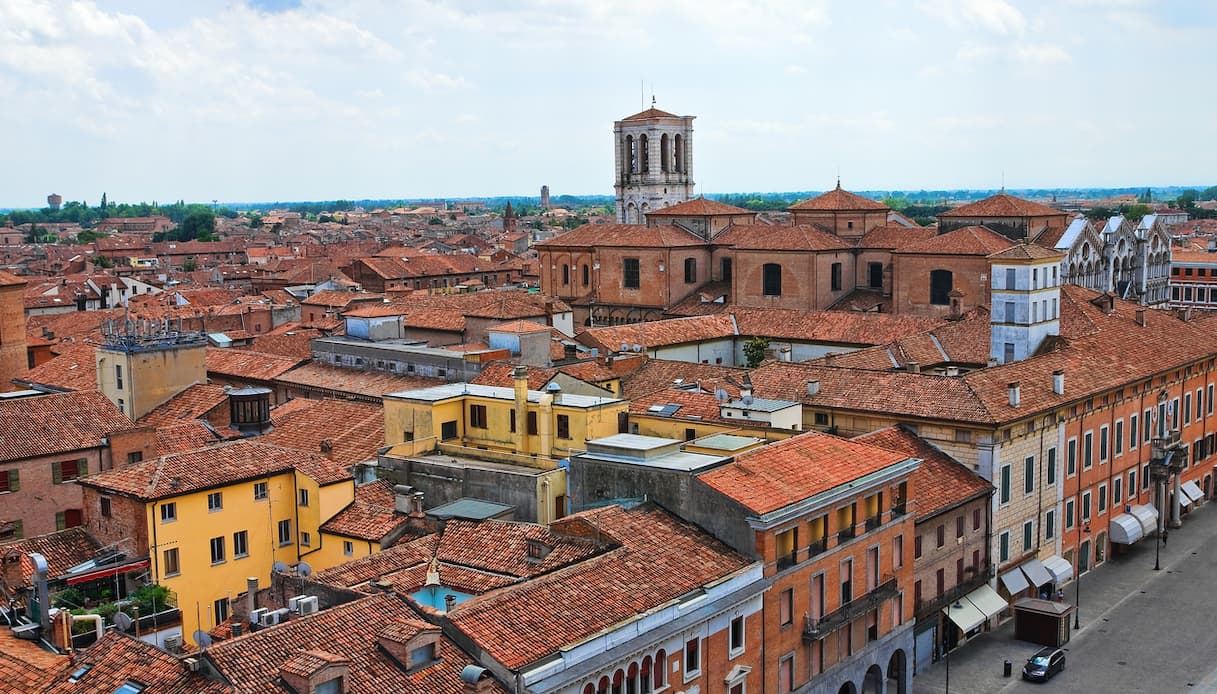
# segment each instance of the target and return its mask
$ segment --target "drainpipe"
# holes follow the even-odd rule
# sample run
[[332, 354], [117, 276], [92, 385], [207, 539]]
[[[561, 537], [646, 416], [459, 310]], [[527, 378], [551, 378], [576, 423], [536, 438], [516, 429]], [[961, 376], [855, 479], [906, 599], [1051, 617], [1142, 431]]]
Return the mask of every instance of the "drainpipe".
[[552, 426], [553, 410], [552, 406], [553, 400], [553, 396], [548, 393], [544, 393], [540, 399], [538, 417], [538, 430], [540, 442], [538, 453], [547, 456], [552, 457], [553, 453], [552, 449], [553, 443]]
[[518, 366], [512, 372], [514, 392], [514, 407], [516, 426], [513, 435], [513, 443], [517, 453], [528, 456], [529, 441], [527, 431], [527, 400], [528, 370], [526, 366]]

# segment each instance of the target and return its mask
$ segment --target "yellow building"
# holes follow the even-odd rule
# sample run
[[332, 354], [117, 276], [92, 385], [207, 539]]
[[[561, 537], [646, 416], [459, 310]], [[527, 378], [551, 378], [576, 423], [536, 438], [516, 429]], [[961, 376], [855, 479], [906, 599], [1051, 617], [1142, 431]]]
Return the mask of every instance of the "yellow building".
[[207, 382], [205, 359], [207, 342], [205, 334], [188, 332], [176, 333], [145, 327], [141, 321], [134, 321], [129, 335], [120, 327], [106, 334], [105, 343], [98, 347], [95, 354], [98, 389], [133, 421], [138, 419], [192, 385]]
[[[586, 441], [621, 432], [626, 423], [628, 402], [617, 398], [563, 393], [550, 385], [544, 392], [527, 389], [527, 367], [515, 368], [512, 388], [459, 383], [388, 394], [384, 397], [385, 441], [392, 448], [379, 459], [383, 475], [423, 490], [429, 506], [454, 500], [468, 489], [477, 489], [479, 498], [516, 505], [516, 519], [547, 523], [566, 513], [566, 474], [559, 461], [586, 449]], [[434, 480], [445, 475], [460, 484], [444, 485]]]
[[245, 590], [247, 577], [266, 578], [277, 563], [296, 567], [312, 558], [323, 559], [320, 525], [354, 500], [354, 482], [349, 468], [327, 457], [249, 440], [244, 440], [142, 462], [82, 479], [87, 528], [104, 544], [130, 538], [150, 560], [151, 580], [175, 592], [187, 642], [198, 628], [207, 631], [229, 616], [229, 599]]

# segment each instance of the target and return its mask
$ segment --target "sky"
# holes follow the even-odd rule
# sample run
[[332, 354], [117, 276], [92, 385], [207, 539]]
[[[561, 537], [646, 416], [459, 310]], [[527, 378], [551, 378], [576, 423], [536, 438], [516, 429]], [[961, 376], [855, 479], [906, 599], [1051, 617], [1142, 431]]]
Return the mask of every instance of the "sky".
[[613, 194], [612, 124], [650, 105], [696, 118], [692, 160], [698, 193], [822, 190], [841, 182], [856, 191], [1217, 184], [1217, 91], [1211, 88], [1217, 56], [1217, 2], [1196, 0], [174, 0], [0, 0], [0, 206], [38, 207], [51, 192], [96, 205], [104, 191], [110, 201], [275, 201], [536, 195], [545, 183], [554, 194]]

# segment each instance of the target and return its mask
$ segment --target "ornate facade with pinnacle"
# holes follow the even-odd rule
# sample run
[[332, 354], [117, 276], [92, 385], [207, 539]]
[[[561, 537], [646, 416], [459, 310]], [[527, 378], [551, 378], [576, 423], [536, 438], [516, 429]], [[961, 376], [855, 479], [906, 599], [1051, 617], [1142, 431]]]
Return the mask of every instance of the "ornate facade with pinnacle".
[[647, 211], [660, 209], [692, 199], [694, 187], [692, 175], [692, 116], [678, 116], [655, 108], [653, 99], [651, 108], [614, 123], [615, 159], [615, 183], [617, 222], [631, 224], [644, 224]]

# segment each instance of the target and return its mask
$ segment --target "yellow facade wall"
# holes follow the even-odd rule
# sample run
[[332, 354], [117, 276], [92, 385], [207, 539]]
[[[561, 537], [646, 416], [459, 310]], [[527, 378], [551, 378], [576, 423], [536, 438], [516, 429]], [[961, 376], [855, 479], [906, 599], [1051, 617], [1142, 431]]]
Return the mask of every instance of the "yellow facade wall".
[[[137, 419], [192, 385], [207, 382], [205, 360], [206, 350], [205, 346], [187, 346], [132, 352], [114, 351], [100, 347], [95, 354], [97, 371], [98, 389], [120, 408], [132, 420]], [[121, 366], [121, 385], [118, 370]]]

